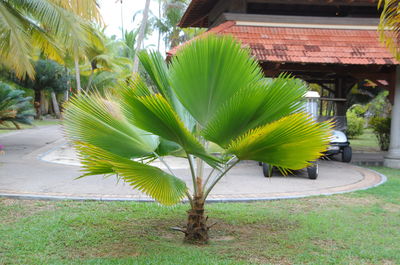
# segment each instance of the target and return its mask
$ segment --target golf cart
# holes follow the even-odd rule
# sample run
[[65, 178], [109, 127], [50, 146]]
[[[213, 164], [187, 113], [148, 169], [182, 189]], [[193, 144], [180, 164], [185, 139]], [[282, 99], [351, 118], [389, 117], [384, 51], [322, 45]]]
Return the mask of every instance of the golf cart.
[[[325, 154], [326, 156], [330, 156], [335, 155], [341, 153], [343, 162], [350, 162], [352, 157], [352, 150], [346, 136], [344, 132], [347, 127], [346, 117], [332, 116], [322, 116], [317, 113], [323, 114], [320, 108], [320, 100], [329, 101], [334, 104], [335, 99], [329, 99], [325, 98], [321, 99], [319, 93], [314, 91], [308, 91], [305, 96], [304, 110], [310, 114], [315, 120], [321, 122], [327, 120], [334, 120], [334, 128], [333, 132], [332, 139]], [[307, 171], [309, 179], [316, 179], [318, 176], [318, 165], [317, 161], [314, 161], [311, 166], [307, 167]], [[266, 163], [260, 162], [259, 165], [263, 167], [263, 173], [265, 177], [271, 177], [273, 168]]]
[[334, 122], [334, 126], [333, 133], [330, 144], [327, 151], [326, 150], [325, 155], [329, 157], [334, 155], [341, 154], [341, 158], [342, 162], [350, 163], [352, 157], [352, 149], [345, 133], [347, 129], [347, 121], [346, 116], [328, 115], [322, 115], [322, 105], [325, 101], [325, 105], [330, 106], [325, 112], [331, 114], [335, 109], [335, 105], [342, 101], [346, 101], [344, 99], [324, 98], [320, 98], [318, 92], [313, 92], [318, 94], [318, 97], [316, 97], [316, 102], [322, 104], [319, 107], [320, 114], [317, 119], [320, 122], [328, 120], [332, 120]]

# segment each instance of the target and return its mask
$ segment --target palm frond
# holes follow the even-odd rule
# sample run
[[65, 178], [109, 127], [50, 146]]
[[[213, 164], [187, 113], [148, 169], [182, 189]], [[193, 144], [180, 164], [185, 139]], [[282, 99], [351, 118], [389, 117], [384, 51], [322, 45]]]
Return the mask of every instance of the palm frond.
[[398, 0], [379, 0], [378, 7], [383, 8], [380, 19], [380, 23], [378, 29], [380, 36], [381, 41], [387, 46], [396, 58], [398, 60], [400, 60], [400, 41], [399, 43], [400, 35], [400, 6]]
[[95, 95], [88, 95], [82, 94], [72, 99], [66, 106], [65, 119], [64, 125], [67, 133], [73, 141], [79, 141], [90, 144], [120, 156], [129, 158], [139, 157], [150, 154], [157, 148], [159, 142], [157, 137], [141, 130], [135, 127], [126, 121], [119, 109], [118, 105], [110, 99], [103, 99], [99, 96]]
[[248, 49], [242, 49], [240, 44], [230, 36], [217, 36], [211, 35], [206, 38], [202, 38], [188, 44], [183, 47], [172, 60], [170, 69], [171, 77], [171, 86], [180, 101], [196, 120], [203, 126], [205, 126], [220, 106], [224, 104], [240, 89], [245, 87], [249, 84], [262, 78], [261, 70], [256, 61], [251, 57]]
[[83, 171], [86, 172], [82, 177], [90, 175], [105, 174], [111, 174], [115, 173], [134, 188], [139, 190], [145, 193], [164, 205], [173, 205], [181, 201], [187, 192], [187, 187], [184, 181], [163, 171], [159, 168], [137, 162], [131, 160], [106, 151], [105, 150], [89, 144], [84, 144], [79, 142], [75, 142], [75, 148], [78, 150], [83, 167]]
[[141, 63], [146, 71], [149, 75], [152, 81], [158, 90], [168, 101], [176, 112], [187, 128], [191, 131], [194, 129], [195, 121], [188, 111], [184, 108], [180, 101], [177, 98], [171, 87], [170, 82], [169, 71], [166, 63], [159, 52], [152, 52], [148, 53], [145, 51], [141, 51], [143, 52], [139, 52], [138, 57]]
[[212, 166], [214, 167], [218, 166], [218, 159], [207, 154], [204, 148], [191, 132], [187, 129], [176, 113], [168, 102], [161, 94], [149, 95], [137, 97], [133, 96], [130, 92], [125, 90], [127, 92], [122, 92], [124, 115], [138, 127], [161, 137], [167, 140], [178, 143], [187, 153], [200, 157]]
[[304, 113], [298, 113], [289, 115], [274, 122], [251, 130], [244, 135], [233, 141], [228, 147], [227, 152], [234, 154], [242, 160], [252, 160], [261, 161], [280, 168], [296, 170], [304, 168], [312, 162], [318, 159], [326, 149], [330, 141], [331, 133], [331, 123], [327, 122], [321, 123], [316, 123], [311, 117]]
[[0, 1], [0, 58], [2, 64], [14, 70], [18, 78], [23, 78], [27, 75], [32, 78], [34, 78], [34, 68], [31, 62], [32, 49], [33, 49], [32, 45], [30, 41], [30, 37], [26, 29], [27, 27], [26, 21], [20, 13], [11, 6], [8, 2]]
[[202, 133], [208, 139], [222, 146], [226, 146], [230, 141], [251, 129], [270, 123], [299, 110], [301, 104], [301, 100], [306, 91], [306, 87], [302, 81], [295, 79], [283, 74], [271, 81], [265, 80], [253, 83], [241, 89], [232, 96], [226, 103], [221, 106], [204, 129]]
[[101, 23], [102, 21], [98, 3], [97, 4], [97, 0], [71, 0], [67, 1], [63, 0], [48, 0], [62, 7], [63, 8], [68, 10], [87, 20], [99, 22]]

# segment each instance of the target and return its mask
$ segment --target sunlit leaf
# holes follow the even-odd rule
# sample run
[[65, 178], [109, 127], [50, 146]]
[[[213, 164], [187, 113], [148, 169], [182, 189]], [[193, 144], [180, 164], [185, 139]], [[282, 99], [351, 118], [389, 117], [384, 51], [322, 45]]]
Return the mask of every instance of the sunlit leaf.
[[252, 160], [261, 161], [280, 168], [297, 170], [305, 167], [319, 158], [326, 149], [330, 141], [331, 133], [331, 125], [329, 122], [321, 123], [316, 123], [311, 117], [304, 113], [297, 113], [284, 117], [279, 120], [252, 130], [232, 142], [228, 148], [227, 152], [234, 154], [242, 160]]

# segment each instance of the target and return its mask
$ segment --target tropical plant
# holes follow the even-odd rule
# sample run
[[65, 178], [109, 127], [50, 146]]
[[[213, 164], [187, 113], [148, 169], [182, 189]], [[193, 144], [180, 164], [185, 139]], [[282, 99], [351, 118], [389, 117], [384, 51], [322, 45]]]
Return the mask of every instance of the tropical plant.
[[[118, 77], [118, 73], [127, 78], [130, 74], [132, 61], [128, 58], [119, 55], [121, 49], [127, 48], [123, 42], [113, 39], [106, 37], [102, 31], [98, 30], [97, 36], [98, 36], [100, 41], [92, 43], [86, 50], [86, 56], [88, 60], [90, 67], [90, 74], [86, 86], [86, 90], [98, 88], [96, 84], [98, 80], [92, 81], [100, 76], [99, 75], [105, 76], [112, 77], [110, 76]], [[105, 71], [114, 73], [114, 75], [101, 75]]]
[[6, 0], [0, 0], [0, 45], [0, 63], [13, 70], [19, 78], [24, 78], [27, 74], [30, 78], [34, 78], [34, 68], [31, 60], [35, 52], [35, 48], [39, 48], [48, 58], [61, 62], [65, 54], [65, 50], [60, 47], [66, 47], [74, 54], [78, 54], [79, 50], [86, 47], [90, 42], [90, 38], [92, 35], [88, 21], [91, 19], [100, 20], [100, 18], [96, 0], [74, 0], [70, 1], [58, 0], [20, 0], [16, 1]]
[[34, 65], [35, 75], [35, 79], [25, 78], [27, 79], [21, 80], [15, 79], [15, 83], [16, 82], [24, 87], [28, 88], [33, 90], [35, 95], [34, 100], [36, 105], [37, 113], [36, 117], [40, 118], [42, 114], [41, 107], [45, 98], [44, 91], [49, 91], [52, 97], [52, 101], [55, 112], [59, 117], [59, 110], [58, 103], [55, 97], [56, 94], [65, 92], [68, 88], [68, 81], [70, 77], [67, 73], [64, 67], [57, 63], [51, 60], [37, 60]]
[[4, 83], [0, 82], [0, 125], [4, 125], [7, 123], [12, 123], [18, 129], [20, 128], [18, 123], [25, 124], [31, 124], [33, 115], [35, 116], [31, 101], [31, 97], [24, 97], [25, 91], [14, 89], [11, 86]]
[[[187, 0], [163, 0], [158, 4], [162, 5], [162, 17], [156, 19], [156, 22], [154, 26], [158, 29], [160, 33], [164, 35], [165, 46], [168, 48], [172, 48], [178, 45], [183, 42], [183, 37], [181, 36], [182, 30], [177, 26], [186, 8], [187, 4]], [[194, 33], [194, 30], [189, 32]]]
[[347, 128], [346, 133], [349, 138], [353, 138], [362, 135], [364, 131], [365, 120], [361, 117], [357, 115], [356, 111], [352, 110], [354, 109], [349, 109], [346, 114], [347, 120]]
[[[145, 6], [143, 12], [143, 16], [141, 24], [139, 30], [136, 42], [136, 51], [139, 51], [141, 48], [143, 40], [144, 42], [146, 27], [147, 27], [148, 19], [150, 4], [150, 0], [146, 0], [145, 2]], [[137, 56], [137, 54], [135, 54], [133, 65], [133, 74], [135, 74], [138, 72], [139, 68], [139, 60]]]
[[391, 118], [389, 117], [384, 117], [386, 118], [380, 117], [373, 117], [370, 121], [369, 125], [373, 130], [374, 133], [377, 138], [380, 148], [383, 151], [388, 151], [390, 142], [390, 138]]
[[396, 58], [398, 60], [400, 60], [400, 47], [399, 43], [400, 31], [400, 23], [399, 25], [400, 17], [400, 8], [398, 0], [379, 0], [378, 7], [382, 9], [379, 27], [381, 41], [387, 46]]
[[[78, 152], [83, 165], [84, 175], [115, 174], [126, 182], [165, 205], [172, 205], [181, 201], [185, 196], [190, 203], [187, 225], [182, 231], [187, 241], [206, 242], [208, 237], [207, 219], [204, 212], [204, 204], [212, 189], [239, 161], [246, 160], [262, 161], [277, 167], [283, 172], [304, 168], [319, 157], [326, 149], [330, 136], [331, 123], [318, 123], [302, 111], [301, 99], [306, 91], [303, 82], [284, 75], [270, 81], [265, 81], [260, 67], [250, 54], [249, 49], [242, 49], [240, 44], [230, 36], [215, 36], [211, 34], [182, 47], [168, 67], [160, 54], [141, 52], [138, 57], [153, 82], [151, 88], [138, 76], [128, 85], [119, 87], [117, 98], [110, 96], [103, 98], [98, 95], [83, 94], [72, 99], [66, 107], [65, 122], [66, 131]], [[164, 161], [167, 155], [186, 158], [192, 179], [192, 188], [188, 187]], [[149, 163], [157, 158], [169, 168], [167, 173]], [[208, 152], [209, 143], [219, 146], [222, 151], [219, 155]], [[212, 167], [211, 172], [205, 177], [205, 163]]]

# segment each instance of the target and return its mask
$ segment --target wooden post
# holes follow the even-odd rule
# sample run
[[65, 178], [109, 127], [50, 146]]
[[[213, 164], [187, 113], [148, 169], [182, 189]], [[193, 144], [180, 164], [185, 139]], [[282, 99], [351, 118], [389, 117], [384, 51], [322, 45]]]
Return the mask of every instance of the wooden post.
[[[337, 77], [335, 81], [335, 94], [336, 98], [345, 98], [347, 97], [346, 93], [345, 82], [345, 78], [341, 77]], [[346, 106], [346, 102], [337, 102], [336, 105], [336, 116], [346, 116], [346, 110], [347, 112]]]

